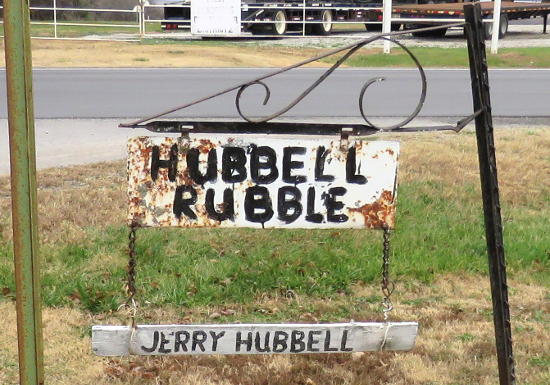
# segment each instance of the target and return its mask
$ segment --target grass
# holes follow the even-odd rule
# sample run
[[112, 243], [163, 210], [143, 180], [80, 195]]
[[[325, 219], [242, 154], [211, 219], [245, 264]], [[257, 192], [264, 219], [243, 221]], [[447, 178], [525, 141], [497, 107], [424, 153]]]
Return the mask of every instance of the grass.
[[[137, 22], [125, 21], [116, 22], [104, 21], [95, 21], [87, 20], [85, 21], [60, 21], [60, 23], [87, 24], [89, 25], [58, 25], [57, 28], [58, 37], [65, 38], [75, 38], [93, 35], [127, 34], [139, 34], [139, 30]], [[43, 25], [31, 24], [31, 37], [54, 37], [54, 25]], [[160, 24], [147, 24], [147, 32], [160, 32]], [[94, 26], [88, 24], [112, 24], [112, 26]], [[126, 25], [135, 25], [135, 27], [123, 27], [117, 26], [117, 24]], [[0, 25], [0, 34], [4, 35], [3, 25]]]
[[[392, 238], [393, 253], [391, 273], [398, 286], [394, 296], [396, 307], [392, 320], [420, 320], [422, 333], [417, 346], [410, 354], [395, 354], [316, 357], [217, 357], [170, 359], [116, 359], [104, 362], [88, 354], [89, 324], [127, 322], [127, 315], [117, 309], [124, 299], [127, 234], [125, 224], [125, 170], [122, 162], [54, 169], [39, 173], [43, 270], [43, 296], [46, 307], [47, 364], [54, 383], [114, 383], [147, 384], [151, 383], [254, 384], [440, 384], [491, 384], [496, 382], [492, 320], [474, 135], [470, 130], [459, 134], [411, 134], [398, 136], [402, 143], [397, 229]], [[306, 322], [381, 319], [379, 283], [381, 237], [378, 232], [366, 231], [203, 230], [145, 229], [137, 233], [139, 322], [202, 322], [293, 321]], [[542, 385], [547, 379], [549, 269], [550, 185], [550, 158], [543, 156], [550, 145], [550, 132], [542, 127], [528, 130], [513, 129], [497, 130], [497, 147], [514, 331], [519, 371], [525, 383]], [[9, 181], [0, 177], [0, 312], [8, 315], [0, 328], [0, 345], [9, 347], [0, 353], [0, 364], [8, 374], [0, 374], [0, 383], [12, 383], [16, 372], [15, 347], [6, 342], [15, 339], [12, 302], [14, 293], [9, 216]], [[69, 350], [60, 349], [68, 339], [72, 341]]]
[[[498, 54], [487, 54], [489, 66], [491, 68], [550, 68], [550, 55], [547, 47], [531, 47], [529, 48], [504, 48], [500, 49]], [[411, 51], [417, 56], [424, 67], [435, 67], [452, 68], [459, 67], [466, 68], [469, 66], [467, 48], [459, 48], [411, 47]], [[353, 56], [345, 63], [351, 67], [414, 67], [415, 65], [407, 53], [400, 48], [393, 48], [391, 54], [385, 54], [380, 51], [370, 51], [366, 54], [361, 53]], [[337, 60], [333, 58], [324, 61], [328, 63], [333, 63]]]
[[[331, 230], [220, 230], [140, 229], [137, 246], [143, 297], [155, 304], [173, 304], [192, 307], [227, 302], [246, 303], [265, 293], [285, 293], [289, 290], [304, 296], [331, 297], [349, 293], [355, 283], [371, 284], [379, 279], [381, 236], [378, 232], [358, 230], [339, 231]], [[392, 240], [394, 255], [392, 271], [399, 280], [412, 279], [427, 283], [442, 273], [484, 273], [486, 268], [483, 220], [476, 164], [474, 138], [467, 132], [459, 136], [439, 135], [435, 142], [421, 136], [404, 142], [399, 198], [398, 225]], [[122, 300], [120, 288], [125, 278], [127, 230], [124, 224], [124, 170], [121, 164], [49, 171], [41, 180], [43, 252], [45, 257], [44, 280], [44, 300], [47, 306], [67, 306], [77, 298], [84, 309], [96, 313], [114, 311]], [[503, 192], [503, 214], [509, 270], [512, 274], [529, 271], [529, 280], [541, 283], [547, 278], [549, 237], [541, 230], [550, 227], [550, 181], [544, 177], [550, 168], [549, 160], [534, 155], [550, 145], [550, 135], [546, 130], [535, 130], [517, 140], [518, 133], [511, 131], [501, 134], [501, 181]], [[2, 212], [0, 250], [0, 286], [14, 293], [15, 288], [11, 274], [10, 251], [8, 184], [6, 179], [2, 184]], [[430, 150], [428, 159], [421, 158], [422, 147]]]

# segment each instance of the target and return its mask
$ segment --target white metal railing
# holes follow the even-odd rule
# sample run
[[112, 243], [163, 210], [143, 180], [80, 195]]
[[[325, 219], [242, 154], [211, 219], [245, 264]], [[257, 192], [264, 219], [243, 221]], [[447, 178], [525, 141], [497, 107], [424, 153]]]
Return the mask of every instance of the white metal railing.
[[[148, 32], [147, 26], [152, 24], [173, 23], [190, 27], [192, 19], [171, 19], [150, 17], [150, 9], [164, 9], [167, 5], [150, 4], [145, 0], [136, 0], [136, 4], [133, 9], [89, 8], [63, 7], [57, 7], [57, 0], [52, 0], [52, 7], [29, 7], [34, 11], [47, 11], [52, 12], [52, 21], [31, 21], [31, 25], [38, 25], [53, 26], [52, 36], [32, 36], [36, 38], [55, 39], [82, 39], [61, 36], [60, 27], [76, 27], [125, 29], [134, 30], [135, 33], [124, 34], [122, 38], [109, 37], [110, 40], [133, 40], [156, 35]], [[246, 12], [254, 9], [260, 10], [268, 8], [283, 9], [289, 11], [301, 11], [301, 17], [282, 21], [286, 25], [302, 25], [301, 34], [288, 35], [291, 37], [306, 36], [308, 26], [323, 22], [307, 15], [307, 12], [313, 10], [317, 11], [327, 9], [342, 12], [348, 11], [361, 12], [378, 11], [382, 16], [382, 20], [369, 20], [364, 18], [362, 13], [360, 20], [342, 19], [336, 17], [331, 20], [332, 25], [347, 24], [381, 24], [383, 32], [390, 32], [392, 23], [402, 24], [407, 23], [413, 24], [418, 21], [433, 23], [452, 23], [463, 22], [464, 18], [401, 18], [391, 13], [392, 7], [392, 0], [383, 0], [382, 7], [341, 6], [337, 8], [331, 5], [322, 4], [316, 5], [307, 5], [305, 0], [301, 3], [273, 4], [267, 6], [261, 5], [242, 4], [242, 10]], [[115, 14], [134, 14], [136, 22], [132, 23], [123, 23], [114, 21], [110, 24], [107, 19], [97, 23], [81, 21], [60, 21], [60, 15], [72, 12], [106, 13]], [[262, 20], [254, 17], [250, 19], [243, 19], [241, 23], [249, 26], [258, 25], [273, 24], [276, 20]], [[495, 52], [498, 44], [498, 20], [496, 20], [492, 42], [492, 51]], [[185, 4], [170, 4], [170, 8], [179, 8], [190, 9], [190, 3]], [[391, 42], [385, 41], [384, 46], [384, 51], [389, 52]], [[495, 0], [495, 11], [499, 11], [501, 1]], [[493, 19], [484, 19], [484, 22], [493, 22]], [[271, 35], [262, 34], [262, 38]], [[0, 25], [4, 23], [1, 19]]]
[[[51, 7], [28, 7], [32, 11], [46, 11], [52, 13], [51, 21], [41, 21], [31, 20], [31, 25], [53, 26], [53, 30], [50, 34], [46, 34], [37, 36], [31, 36], [32, 38], [41, 39], [50, 39], [79, 40], [83, 37], [71, 37], [63, 36], [60, 32], [60, 27], [83, 27], [123, 29], [138, 30], [137, 34], [130, 33], [130, 38], [116, 39], [110, 35], [109, 40], [136, 40], [141, 34], [142, 23], [141, 19], [142, 15], [142, 11], [139, 6], [140, 0], [136, 0], [138, 5], [132, 9], [89, 8], [61, 7], [57, 7], [57, 0], [52, 0]], [[134, 14], [137, 22], [128, 24], [117, 23], [116, 21], [109, 23], [107, 19], [102, 22], [94, 23], [83, 21], [74, 20], [70, 21], [60, 21], [60, 15], [73, 12], [103, 13], [118, 14]], [[0, 20], [0, 25], [3, 25], [3, 20]], [[0, 9], [4, 9], [1, 5]]]

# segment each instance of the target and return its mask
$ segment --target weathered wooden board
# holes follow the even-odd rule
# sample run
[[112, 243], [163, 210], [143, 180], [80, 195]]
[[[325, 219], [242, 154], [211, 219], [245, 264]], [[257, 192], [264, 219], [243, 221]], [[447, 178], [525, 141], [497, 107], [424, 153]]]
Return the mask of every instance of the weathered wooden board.
[[140, 325], [133, 331], [129, 326], [92, 326], [92, 346], [94, 354], [102, 356], [148, 355], [238, 354], [293, 354], [359, 352], [387, 350], [396, 351], [405, 351], [413, 348], [419, 325], [415, 322], [383, 323], [369, 323], [354, 322], [331, 324], [254, 324], [200, 325]]
[[129, 192], [129, 222], [146, 227], [174, 226], [181, 227], [338, 228], [394, 228], [399, 143], [383, 141], [368, 142], [359, 140], [344, 143], [338, 139], [316, 138], [246, 138], [195, 139], [151, 137], [137, 137], [129, 140], [128, 148]]

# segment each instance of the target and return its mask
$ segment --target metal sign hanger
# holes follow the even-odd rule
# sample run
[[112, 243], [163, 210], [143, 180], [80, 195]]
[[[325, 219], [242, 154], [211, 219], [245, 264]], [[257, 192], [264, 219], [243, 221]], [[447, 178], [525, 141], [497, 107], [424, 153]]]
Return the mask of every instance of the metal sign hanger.
[[[477, 139], [492, 296], [500, 385], [515, 385], [515, 376], [502, 230], [488, 78], [481, 10], [479, 3], [464, 4], [466, 22], [419, 29], [414, 31], [426, 31], [452, 27], [464, 27], [469, 53], [474, 113], [460, 120], [457, 124], [432, 127], [409, 127], [408, 124], [420, 113], [426, 93], [426, 77], [418, 61], [408, 49], [392, 39], [393, 36], [410, 33], [406, 31], [378, 35], [288, 67], [150, 117], [119, 126], [133, 128], [142, 127], [154, 132], [169, 133], [181, 133], [186, 136], [190, 133], [267, 133], [339, 135], [344, 143], [350, 135], [367, 135], [383, 132], [453, 131], [458, 132], [469, 123], [475, 120]], [[383, 327], [384, 323], [315, 325], [187, 325], [137, 326], [95, 326], [93, 333], [94, 350], [97, 354], [114, 355], [137, 354], [256, 354], [267, 353], [266, 344], [268, 332], [271, 343], [268, 353], [302, 353], [302, 343], [312, 351], [322, 346], [326, 353], [339, 347], [340, 351], [359, 350], [405, 350], [412, 347], [412, 343], [418, 324], [401, 325], [401, 330], [395, 333], [393, 328]], [[365, 123], [357, 125], [339, 124], [309, 125], [305, 123], [282, 123], [270, 121], [290, 110], [320, 84], [349, 57], [370, 42], [388, 39], [403, 48], [416, 64], [420, 74], [422, 85], [421, 96], [414, 111], [400, 123], [385, 128], [373, 124], [364, 110], [363, 99], [370, 85], [383, 79], [369, 79], [361, 89], [358, 106]], [[341, 52], [345, 52], [342, 57], [298, 97], [281, 110], [262, 118], [248, 116], [241, 110], [241, 99], [249, 87], [260, 86], [265, 90], [264, 105], [269, 103], [271, 92], [264, 80], [287, 71]], [[238, 113], [245, 122], [175, 120], [156, 120], [166, 115], [237, 90], [235, 104]], [[384, 308], [387, 314], [392, 308], [390, 297], [393, 287], [388, 277], [389, 233], [385, 229], [383, 274]], [[253, 349], [257, 337], [262, 349]], [[363, 341], [358, 345], [348, 345], [348, 341]], [[335, 335], [341, 344], [333, 344]], [[135, 259], [130, 270], [135, 268]]]

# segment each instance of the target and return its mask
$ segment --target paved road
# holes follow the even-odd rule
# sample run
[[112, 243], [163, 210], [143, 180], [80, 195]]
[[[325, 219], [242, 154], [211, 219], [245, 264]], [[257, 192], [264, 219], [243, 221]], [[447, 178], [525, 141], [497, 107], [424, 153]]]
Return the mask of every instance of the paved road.
[[[183, 103], [266, 72], [266, 70], [215, 69], [206, 71], [197, 69], [179, 70], [149, 69], [145, 70], [36, 70], [35, 75], [37, 149], [39, 168], [124, 158], [126, 137], [147, 133], [141, 130], [118, 129], [118, 123], [157, 112], [171, 106]], [[369, 112], [384, 117], [373, 120], [383, 125], [395, 122], [390, 116], [402, 115], [413, 109], [419, 94], [418, 72], [410, 70], [344, 70], [338, 72], [287, 115], [315, 120], [346, 121], [360, 121], [357, 106], [358, 93], [365, 79], [384, 75], [388, 77], [386, 84], [377, 84], [366, 99]], [[502, 117], [529, 116], [534, 124], [550, 124], [550, 71], [491, 71], [494, 114]], [[419, 125], [434, 125], [457, 121], [452, 117], [468, 115], [471, 109], [468, 72], [463, 70], [428, 70], [429, 92]], [[273, 87], [273, 102], [280, 107], [302, 91], [322, 71], [306, 69], [284, 76]], [[188, 111], [188, 116], [236, 116], [233, 97], [224, 97]], [[9, 168], [5, 98], [0, 106], [0, 175], [8, 173]], [[257, 97], [252, 96], [244, 106], [245, 110], [257, 111]], [[0, 74], [0, 84], [6, 78]], [[503, 119], [512, 122], [516, 119]]]
[[[270, 70], [263, 69], [39, 69], [35, 71], [35, 109], [37, 118], [132, 118], [146, 116], [209, 94], [263, 74]], [[386, 76], [388, 81], [372, 86], [366, 99], [368, 113], [373, 116], [403, 116], [413, 109], [420, 93], [419, 71], [410, 70], [343, 69], [337, 71], [308, 97], [285, 116], [294, 117], [360, 117], [357, 106], [359, 90], [368, 78]], [[550, 70], [491, 70], [490, 76], [494, 116], [501, 117], [550, 117]], [[428, 94], [421, 116], [429, 117], [466, 115], [472, 112], [469, 75], [468, 70], [435, 70], [427, 70]], [[272, 112], [300, 93], [322, 73], [323, 69], [300, 69], [278, 77], [269, 83], [272, 87], [272, 100], [267, 108], [262, 109], [259, 102], [264, 97], [260, 86], [250, 90], [242, 108], [253, 115]], [[185, 111], [185, 116], [235, 117], [234, 96], [225, 96]], [[6, 118], [6, 106], [3, 100], [0, 106], [0, 118]], [[5, 75], [0, 73], [0, 89], [5, 89]]]

